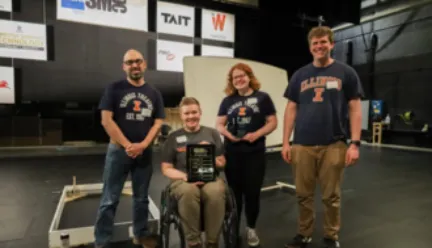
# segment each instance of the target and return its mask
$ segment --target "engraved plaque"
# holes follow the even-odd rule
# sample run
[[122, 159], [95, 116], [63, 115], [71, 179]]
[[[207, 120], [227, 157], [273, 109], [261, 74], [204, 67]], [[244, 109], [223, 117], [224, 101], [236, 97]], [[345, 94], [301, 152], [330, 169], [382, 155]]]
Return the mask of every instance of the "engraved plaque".
[[186, 163], [188, 178], [188, 182], [207, 182], [214, 181], [216, 178], [215, 148], [214, 144], [189, 144], [186, 148], [186, 157], [187, 165]]

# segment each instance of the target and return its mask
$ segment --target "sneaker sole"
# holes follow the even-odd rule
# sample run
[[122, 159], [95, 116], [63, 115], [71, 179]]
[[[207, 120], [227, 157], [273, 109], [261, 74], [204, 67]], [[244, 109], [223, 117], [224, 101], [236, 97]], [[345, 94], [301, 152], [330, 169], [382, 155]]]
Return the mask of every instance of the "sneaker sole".
[[260, 242], [259, 241], [255, 242], [249, 242], [248, 240], [248, 245], [252, 247], [254, 247], [259, 246]]
[[286, 245], [283, 247], [288, 248], [305, 248], [310, 244], [312, 243], [312, 238], [307, 238], [303, 244], [298, 246], [296, 245]]

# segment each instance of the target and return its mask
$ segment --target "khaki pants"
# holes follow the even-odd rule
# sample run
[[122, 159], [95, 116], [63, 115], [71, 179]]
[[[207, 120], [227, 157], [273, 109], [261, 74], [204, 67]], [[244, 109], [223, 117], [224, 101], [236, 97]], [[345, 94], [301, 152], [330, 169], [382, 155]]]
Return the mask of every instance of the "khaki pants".
[[178, 201], [178, 209], [180, 217], [185, 233], [186, 238], [189, 243], [201, 243], [201, 201], [202, 201], [204, 209], [202, 209], [204, 218], [204, 229], [206, 234], [207, 242], [216, 244], [218, 242], [224, 219], [226, 202], [225, 201], [226, 193], [225, 184], [222, 179], [218, 178], [215, 182], [210, 182], [202, 186], [197, 186], [193, 184], [182, 181], [183, 180], [174, 181], [171, 186], [171, 191]]
[[347, 149], [347, 145], [343, 142], [337, 142], [327, 146], [310, 146], [292, 145], [292, 156], [293, 172], [299, 209], [298, 228], [298, 233], [304, 236], [311, 237], [313, 232], [315, 218], [314, 205], [314, 194], [316, 187], [316, 181], [319, 183], [322, 195], [322, 201], [324, 205], [324, 233], [325, 237], [336, 240], [339, 238], [338, 233], [340, 229], [341, 222], [340, 218], [341, 198], [341, 186], [345, 164], [345, 158]]

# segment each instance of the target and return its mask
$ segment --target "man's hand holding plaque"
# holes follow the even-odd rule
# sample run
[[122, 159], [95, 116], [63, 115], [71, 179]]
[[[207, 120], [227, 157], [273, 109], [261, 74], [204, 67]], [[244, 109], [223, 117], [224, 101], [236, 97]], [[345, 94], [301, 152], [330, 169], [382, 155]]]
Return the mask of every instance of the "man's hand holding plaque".
[[216, 157], [216, 167], [221, 168], [223, 168], [225, 165], [225, 159], [222, 157]]
[[[201, 186], [205, 184], [204, 182], [198, 181], [196, 182], [190, 182], [190, 183], [195, 185], [197, 186]], [[188, 182], [188, 175], [186, 174], [185, 173], [184, 178], [182, 178], [183, 181]]]

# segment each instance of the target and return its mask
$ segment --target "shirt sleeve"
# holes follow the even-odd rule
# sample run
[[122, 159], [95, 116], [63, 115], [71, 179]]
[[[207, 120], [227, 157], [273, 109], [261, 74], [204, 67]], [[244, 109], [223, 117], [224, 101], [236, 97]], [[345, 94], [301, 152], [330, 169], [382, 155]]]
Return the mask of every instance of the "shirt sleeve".
[[102, 110], [114, 111], [114, 90], [112, 85], [110, 85], [106, 87], [100, 101], [99, 105], [99, 109]]
[[224, 154], [225, 152], [223, 143], [221, 137], [220, 133], [215, 129], [212, 129], [212, 135], [213, 137], [216, 150], [216, 156], [220, 156]]
[[361, 81], [357, 73], [353, 68], [349, 68], [347, 71], [346, 78], [346, 82], [345, 82], [343, 90], [344, 90], [345, 96], [348, 101], [358, 98], [363, 98], [364, 96], [364, 91], [362, 86]]
[[299, 73], [297, 72], [295, 72], [289, 81], [285, 91], [284, 93], [284, 97], [289, 100], [298, 103], [299, 101], [299, 90], [300, 92], [299, 85], [300, 85], [299, 78]]
[[161, 94], [158, 90], [155, 91], [157, 92], [156, 95], [157, 95], [156, 102], [156, 110], [154, 114], [154, 119], [165, 119], [165, 108], [163, 98]]
[[262, 112], [264, 116], [268, 116], [273, 115], [276, 113], [276, 109], [274, 103], [269, 94], [265, 93], [262, 101], [261, 106]]
[[221, 103], [219, 107], [218, 116], [226, 116], [227, 114], [227, 98], [224, 98]]
[[175, 140], [174, 133], [171, 133], [168, 137], [166, 141], [164, 143], [162, 147], [161, 156], [161, 162], [169, 163], [174, 165], [175, 167], [176, 159], [176, 153]]

